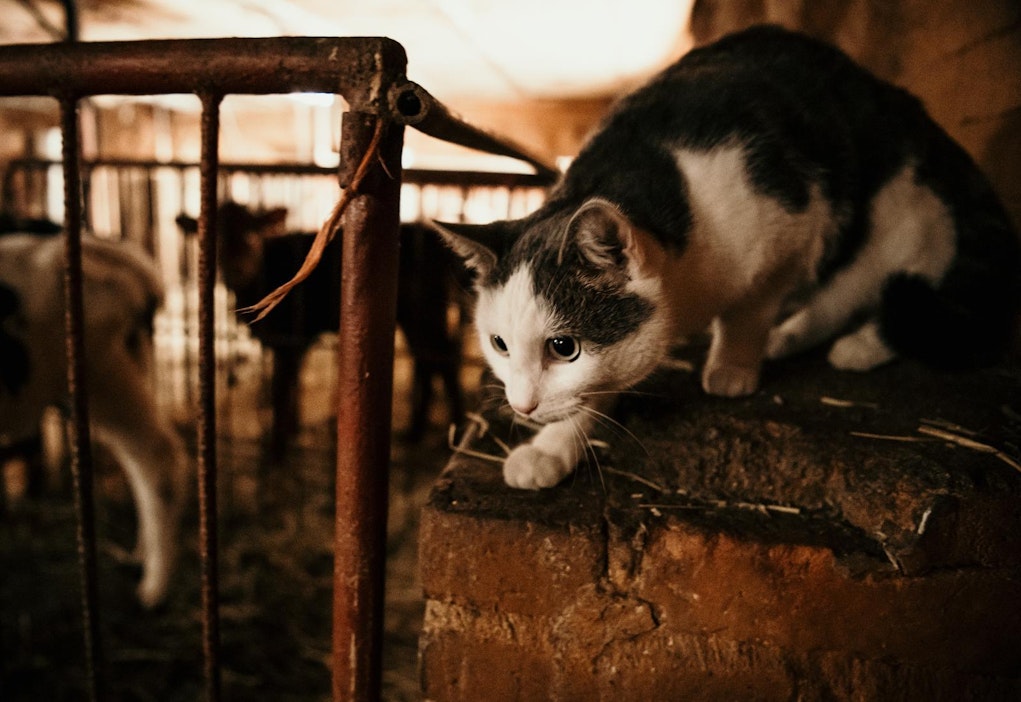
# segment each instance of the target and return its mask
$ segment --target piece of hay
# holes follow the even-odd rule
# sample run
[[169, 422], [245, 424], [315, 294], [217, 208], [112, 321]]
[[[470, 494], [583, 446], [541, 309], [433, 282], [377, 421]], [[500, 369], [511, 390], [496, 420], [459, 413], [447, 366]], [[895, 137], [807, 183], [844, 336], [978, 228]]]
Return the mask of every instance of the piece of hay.
[[872, 409], [878, 409], [879, 405], [876, 403], [847, 400], [825, 396], [819, 398], [820, 403], [829, 406], [840, 408], [854, 408], [858, 407]]
[[872, 439], [889, 441], [906, 442], [931, 442], [935, 439], [910, 435], [893, 435], [854, 431], [850, 431], [850, 435], [855, 437]]
[[995, 447], [955, 433], [929, 426], [921, 426], [917, 429], [919, 433], [938, 438], [968, 449], [993, 455], [1016, 470], [1021, 472], [1021, 463], [1009, 456], [1001, 450]]

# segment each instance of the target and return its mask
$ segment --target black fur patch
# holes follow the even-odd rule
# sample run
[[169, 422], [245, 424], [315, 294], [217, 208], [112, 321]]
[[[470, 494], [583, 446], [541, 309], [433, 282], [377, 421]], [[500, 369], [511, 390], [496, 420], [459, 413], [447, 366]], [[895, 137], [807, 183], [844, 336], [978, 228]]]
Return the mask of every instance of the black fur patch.
[[828, 243], [818, 274], [823, 281], [853, 259], [867, 236], [869, 203], [878, 190], [896, 174], [934, 128], [915, 97], [870, 75], [833, 46], [779, 28], [764, 26], [733, 34], [714, 44], [694, 50], [617, 105], [572, 164], [546, 206], [546, 211], [576, 207], [591, 197], [603, 197], [618, 205], [626, 215], [668, 247], [683, 248], [691, 222], [686, 185], [673, 158], [676, 149], [709, 150], [732, 141], [745, 147], [751, 184], [760, 193], [775, 199], [790, 212], [800, 212], [808, 205], [812, 186], [817, 186], [837, 215], [837, 236]]
[[531, 267], [533, 274], [533, 292], [548, 301], [561, 328], [557, 332], [575, 334], [594, 345], [596, 349], [617, 343], [634, 333], [653, 314], [652, 304], [638, 295], [625, 291], [620, 284], [611, 284], [602, 273], [584, 265], [576, 249], [572, 248], [566, 252], [565, 260], [559, 265], [548, 256], [542, 256]]

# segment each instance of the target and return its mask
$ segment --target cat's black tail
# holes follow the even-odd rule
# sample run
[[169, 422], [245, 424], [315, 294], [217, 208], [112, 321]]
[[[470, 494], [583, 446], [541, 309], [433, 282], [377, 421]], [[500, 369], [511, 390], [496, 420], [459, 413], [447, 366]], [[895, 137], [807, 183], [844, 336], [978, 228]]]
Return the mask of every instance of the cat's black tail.
[[959, 370], [993, 364], [1002, 359], [1011, 346], [1021, 311], [1021, 254], [1016, 236], [1005, 218], [996, 223], [998, 231], [990, 235], [988, 218], [984, 223], [986, 230], [981, 237], [968, 236], [969, 232], [959, 232], [957, 258], [938, 285], [934, 285], [919, 276], [899, 273], [888, 280], [883, 292], [879, 329], [885, 341], [901, 355], [945, 370]]
[[998, 291], [990, 289], [988, 295], [973, 295], [971, 291], [960, 297], [942, 285], [936, 288], [920, 277], [902, 274], [890, 279], [884, 291], [880, 323], [881, 334], [886, 342], [901, 355], [940, 369], [959, 370], [989, 365], [1001, 360], [1011, 343], [1019, 305], [1010, 303], [1011, 292], [1006, 287]]
[[992, 364], [1000, 360], [1011, 347], [1021, 311], [1021, 244], [1007, 212], [988, 181], [968, 154], [941, 129], [930, 121], [921, 140], [921, 157], [916, 174], [919, 181], [929, 186], [948, 207], [956, 229], [956, 252], [950, 267], [936, 286], [918, 276], [900, 273], [888, 280], [883, 292], [880, 322], [881, 335], [893, 349], [902, 355], [939, 368], [956, 370]]

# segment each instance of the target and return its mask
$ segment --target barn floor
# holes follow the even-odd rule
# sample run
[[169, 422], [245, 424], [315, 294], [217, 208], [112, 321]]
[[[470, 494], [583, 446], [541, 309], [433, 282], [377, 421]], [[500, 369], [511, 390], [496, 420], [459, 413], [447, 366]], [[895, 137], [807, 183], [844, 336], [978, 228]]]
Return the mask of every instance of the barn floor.
[[[270, 466], [260, 439], [247, 437], [266, 415], [251, 398], [260, 391], [236, 389], [227, 395], [219, 429], [234, 436], [220, 441], [220, 571], [223, 698], [228, 699], [316, 700], [329, 698], [330, 674], [333, 509], [331, 421], [321, 392], [332, 356], [328, 348], [312, 355], [302, 382], [311, 390], [304, 412], [302, 433], [285, 459], [285, 471]], [[75, 518], [67, 485], [20, 504], [0, 518], [0, 700], [82, 699], [83, 659], [75, 544]], [[178, 579], [167, 603], [155, 612], [142, 611], [132, 596], [139, 570], [122, 557], [134, 542], [134, 508], [118, 471], [105, 465], [100, 455], [97, 506], [100, 553], [101, 627], [108, 699], [173, 701], [201, 699], [203, 686], [197, 519], [194, 499], [186, 517]], [[420, 509], [448, 457], [445, 408], [436, 406], [432, 429], [420, 444], [408, 445], [398, 438], [407, 420], [407, 359], [398, 355], [389, 531], [385, 647], [384, 700], [420, 700], [417, 649], [424, 605], [417, 570], [417, 535]]]

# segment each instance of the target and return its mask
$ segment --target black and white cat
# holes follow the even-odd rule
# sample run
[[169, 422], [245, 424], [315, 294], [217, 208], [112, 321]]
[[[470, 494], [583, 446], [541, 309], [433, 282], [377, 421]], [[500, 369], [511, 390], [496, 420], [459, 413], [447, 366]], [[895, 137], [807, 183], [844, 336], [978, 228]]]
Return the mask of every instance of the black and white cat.
[[712, 328], [712, 340], [702, 374], [703, 389], [714, 395], [741, 396], [756, 391], [763, 359], [788, 356], [835, 338], [828, 357], [836, 368], [866, 371], [901, 355], [949, 369], [994, 361], [1008, 346], [1019, 307], [1019, 245], [1007, 214], [973, 161], [927, 115], [917, 99], [867, 73], [834, 47], [775, 27], [755, 27], [693, 51], [620, 102], [586, 144], [541, 209], [523, 219], [478, 226], [437, 224], [442, 235], [476, 273], [476, 324], [484, 353], [516, 414], [544, 425], [531, 442], [515, 448], [503, 465], [508, 485], [534, 489], [554, 485], [572, 471], [584, 452], [584, 438], [617, 395], [654, 371], [678, 337]]

